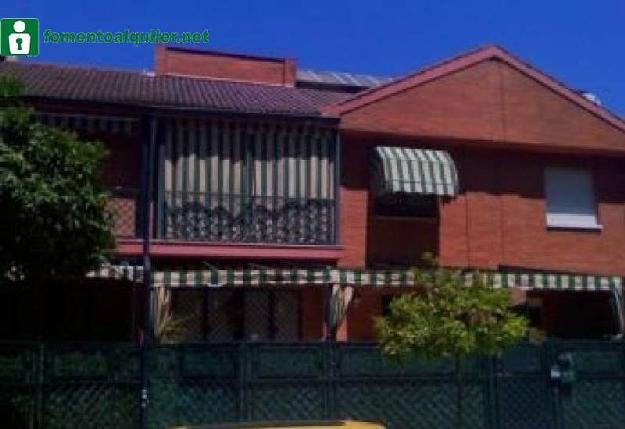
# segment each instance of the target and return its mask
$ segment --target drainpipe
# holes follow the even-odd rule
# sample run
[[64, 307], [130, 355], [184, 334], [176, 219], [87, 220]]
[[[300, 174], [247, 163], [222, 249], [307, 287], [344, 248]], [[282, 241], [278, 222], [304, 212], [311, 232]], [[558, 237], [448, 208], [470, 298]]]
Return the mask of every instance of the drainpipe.
[[334, 244], [339, 246], [340, 242], [341, 205], [340, 207], [341, 173], [341, 141], [338, 128], [334, 131], [336, 132], [335, 143], [335, 155], [334, 178], [335, 182], [334, 186], [335, 192], [335, 209], [334, 232]]
[[324, 295], [324, 316], [325, 338], [325, 342], [334, 342], [336, 339], [336, 332], [332, 322], [332, 315], [333, 311], [332, 306], [333, 303], [332, 296], [334, 285], [333, 283], [327, 283], [323, 285], [324, 289], [323, 293]]
[[153, 208], [156, 158], [157, 120], [154, 115], [150, 115], [147, 119], [147, 138], [144, 145], [143, 162], [142, 195], [142, 230], [143, 246], [142, 250], [143, 262], [143, 283], [145, 295], [144, 304], [144, 340], [151, 341], [153, 336], [151, 301], [150, 297], [152, 284], [152, 273], [150, 250], [151, 240], [151, 236], [153, 228]]
[[152, 219], [152, 203], [154, 192], [154, 176], [156, 147], [157, 119], [153, 114], [144, 119], [146, 136], [142, 148], [141, 208], [141, 234], [143, 241], [142, 255], [143, 271], [143, 316], [142, 331], [139, 339], [140, 343], [140, 381], [141, 385], [140, 396], [140, 428], [147, 428], [147, 416], [148, 396], [147, 357], [146, 348], [150, 345], [153, 339], [152, 307], [151, 290], [152, 284], [150, 246]]

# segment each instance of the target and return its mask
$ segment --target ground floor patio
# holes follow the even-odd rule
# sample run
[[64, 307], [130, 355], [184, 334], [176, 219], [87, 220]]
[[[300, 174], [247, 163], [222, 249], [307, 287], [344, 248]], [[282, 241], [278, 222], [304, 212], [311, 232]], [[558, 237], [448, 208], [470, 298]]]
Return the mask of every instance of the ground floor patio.
[[[75, 283], [1, 289], [0, 295], [0, 427], [39, 429], [84, 427], [157, 428], [232, 421], [343, 418], [382, 421], [389, 429], [456, 428], [457, 371], [452, 361], [392, 361], [383, 357], [375, 343], [374, 319], [384, 315], [394, 295], [420, 292], [411, 270], [355, 270], [336, 268], [249, 267], [241, 268], [203, 265], [183, 268], [155, 264], [148, 277], [140, 264], [107, 264]], [[468, 281], [480, 274], [492, 287], [509, 289], [512, 305], [545, 334], [546, 341], [522, 343], [499, 356], [478, 356], [464, 361], [464, 404], [466, 427], [493, 429], [544, 429], [620, 428], [625, 417], [625, 345], [622, 340], [622, 278], [616, 277], [546, 273], [495, 272], [487, 273], [459, 273]]]
[[[411, 269], [376, 270], [308, 267], [252, 268], [220, 267], [203, 264], [181, 268], [163, 264], [155, 265], [151, 271], [149, 284], [145, 282], [142, 264], [108, 263], [78, 282], [49, 285], [45, 288], [7, 287], [2, 289], [0, 338], [15, 339], [126, 341], [149, 335], [156, 342], [175, 342], [190, 343], [244, 341], [375, 341], [375, 319], [385, 315], [393, 297], [408, 293], [420, 293]], [[459, 273], [468, 281], [475, 275], [483, 276], [493, 288], [506, 288], [511, 296], [511, 305], [530, 320], [532, 326], [547, 338], [606, 339], [620, 336], [623, 332], [622, 278], [576, 274], [509, 271], [505, 272]]]

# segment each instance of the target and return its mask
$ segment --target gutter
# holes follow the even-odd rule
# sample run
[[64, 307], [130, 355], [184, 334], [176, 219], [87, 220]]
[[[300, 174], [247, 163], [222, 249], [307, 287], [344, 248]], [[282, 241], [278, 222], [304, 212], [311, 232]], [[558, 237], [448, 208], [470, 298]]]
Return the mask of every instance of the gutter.
[[58, 97], [52, 97], [30, 96], [27, 95], [19, 97], [26, 101], [36, 102], [40, 101], [56, 103], [66, 103], [81, 106], [87, 105], [105, 108], [128, 108], [133, 110], [133, 115], [182, 114], [203, 114], [216, 116], [231, 117], [260, 118], [266, 119], [271, 118], [293, 120], [308, 121], [314, 123], [326, 123], [330, 125], [337, 125], [340, 121], [340, 117], [332, 115], [318, 114], [307, 114], [278, 112], [239, 111], [235, 110], [185, 106], [163, 105], [143, 103], [102, 101], [85, 99], [77, 99]]

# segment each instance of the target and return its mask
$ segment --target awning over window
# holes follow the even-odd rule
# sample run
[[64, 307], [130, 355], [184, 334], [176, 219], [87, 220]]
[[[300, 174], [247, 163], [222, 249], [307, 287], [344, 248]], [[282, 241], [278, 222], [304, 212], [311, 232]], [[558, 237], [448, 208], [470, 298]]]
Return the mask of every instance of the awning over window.
[[407, 193], [428, 194], [452, 196], [458, 194], [458, 181], [457, 172], [454, 162], [449, 153], [445, 151], [411, 148], [379, 146], [375, 148], [374, 168], [377, 192], [381, 194], [402, 192]]
[[[153, 287], [210, 287], [330, 285], [385, 287], [415, 287], [414, 275], [411, 270], [365, 270], [334, 268], [320, 269], [308, 268], [306, 269], [211, 269], [189, 270], [157, 270], [153, 272]], [[572, 291], [610, 291], [623, 286], [623, 278], [618, 276], [607, 276], [587, 274], [528, 272], [481, 272], [488, 284], [495, 288], [515, 288]], [[125, 279], [131, 281], [142, 281], [142, 266], [105, 265], [100, 270], [89, 273], [89, 277], [117, 279]], [[474, 273], [464, 273], [465, 278], [469, 283]]]

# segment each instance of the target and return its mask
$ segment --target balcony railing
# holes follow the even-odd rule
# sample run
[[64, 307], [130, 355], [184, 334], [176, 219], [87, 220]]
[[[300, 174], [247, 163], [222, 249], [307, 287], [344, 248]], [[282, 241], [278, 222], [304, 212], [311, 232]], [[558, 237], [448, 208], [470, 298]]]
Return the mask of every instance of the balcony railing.
[[139, 189], [127, 188], [121, 188], [120, 187], [109, 190], [110, 194], [109, 207], [113, 211], [114, 225], [114, 232], [117, 237], [122, 238], [136, 238], [139, 234], [139, 223], [140, 203], [139, 197], [140, 193]]
[[163, 217], [159, 224], [159, 234], [161, 238], [182, 240], [224, 242], [297, 244], [302, 245], [322, 245], [335, 243], [335, 201], [331, 199], [290, 198], [269, 196], [249, 196], [187, 192], [166, 192], [159, 215]]

